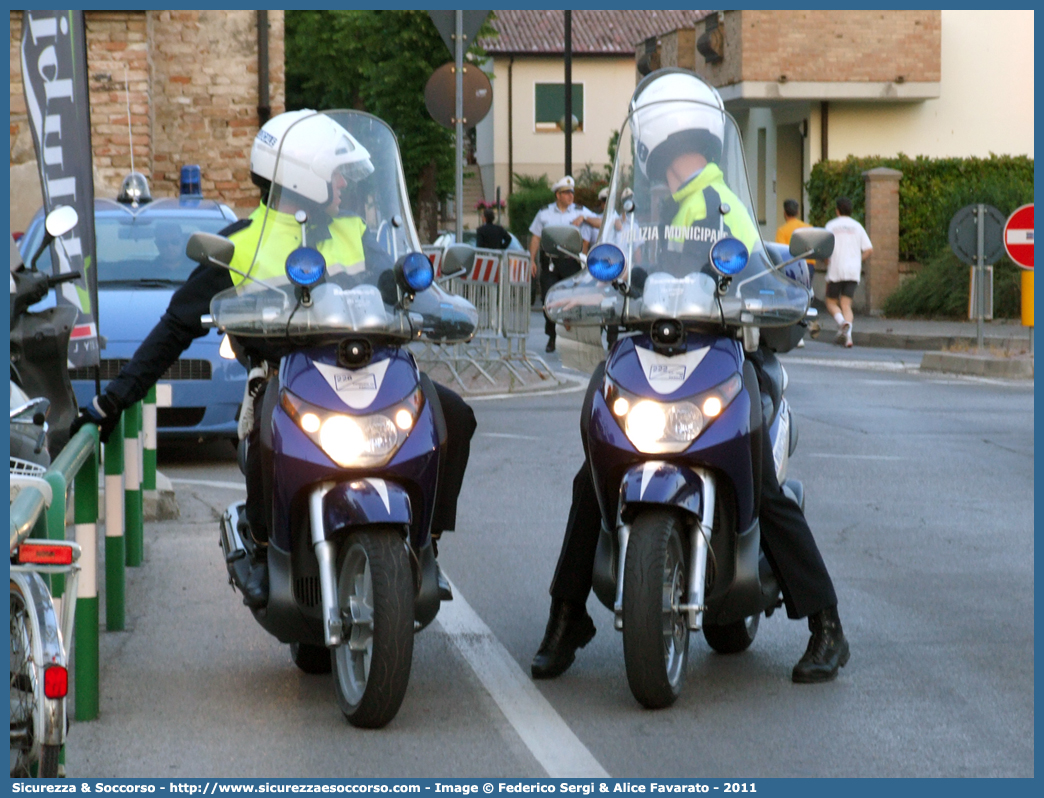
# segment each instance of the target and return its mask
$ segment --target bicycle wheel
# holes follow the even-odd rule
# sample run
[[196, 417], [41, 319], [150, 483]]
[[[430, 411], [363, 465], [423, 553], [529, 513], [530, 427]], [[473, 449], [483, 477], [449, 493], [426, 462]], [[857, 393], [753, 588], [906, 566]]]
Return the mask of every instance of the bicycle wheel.
[[39, 752], [34, 751], [38, 734], [38, 687], [34, 653], [40, 646], [35, 608], [31, 599], [21, 585], [12, 580], [10, 586], [10, 771], [11, 777], [27, 777], [31, 775], [30, 768]]

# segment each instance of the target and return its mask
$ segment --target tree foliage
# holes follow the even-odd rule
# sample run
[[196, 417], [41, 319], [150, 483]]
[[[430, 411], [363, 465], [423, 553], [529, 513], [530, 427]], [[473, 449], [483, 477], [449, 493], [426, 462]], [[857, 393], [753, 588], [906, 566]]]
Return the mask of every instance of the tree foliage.
[[[361, 10], [285, 11], [286, 93], [288, 110], [308, 107], [316, 109], [353, 108], [372, 113], [388, 123], [397, 134], [410, 201], [414, 204], [445, 198], [454, 188], [454, 141], [452, 132], [431, 119], [424, 105], [424, 87], [434, 70], [452, 58], [426, 11], [412, 10], [366, 11]], [[496, 35], [487, 21], [479, 35]], [[478, 48], [471, 48], [470, 55], [483, 54]]]

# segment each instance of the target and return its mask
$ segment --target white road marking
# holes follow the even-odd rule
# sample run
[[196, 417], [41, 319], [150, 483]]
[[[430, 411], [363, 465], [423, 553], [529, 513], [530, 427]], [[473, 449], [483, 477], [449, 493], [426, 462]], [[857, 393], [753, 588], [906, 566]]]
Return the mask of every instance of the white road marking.
[[513, 393], [505, 393], [486, 395], [470, 395], [466, 397], [468, 402], [521, 398], [536, 396], [543, 396], [563, 394], [586, 390], [589, 380], [589, 375], [581, 378], [555, 371], [555, 377], [560, 380], [572, 383], [572, 386], [554, 388], [538, 391], [521, 391]]
[[170, 482], [174, 484], [196, 485], [213, 487], [233, 490], [246, 491], [246, 487], [245, 483], [235, 483], [219, 481], [174, 478], [170, 478]]
[[799, 365], [809, 365], [893, 372], [918, 371], [920, 367], [920, 361], [913, 363], [886, 361], [817, 358], [805, 357], [787, 357], [781, 361], [788, 366], [792, 364]]
[[899, 456], [873, 455], [863, 455], [835, 453], [817, 453], [813, 452], [806, 455], [810, 457], [821, 458], [836, 458], [854, 460], [882, 460], [897, 461], [907, 459]]
[[457, 587], [453, 586], [454, 600], [442, 604], [436, 620], [451, 639], [529, 750], [550, 778], [588, 777], [607, 778], [609, 774], [575, 735], [491, 631], [465, 600]]

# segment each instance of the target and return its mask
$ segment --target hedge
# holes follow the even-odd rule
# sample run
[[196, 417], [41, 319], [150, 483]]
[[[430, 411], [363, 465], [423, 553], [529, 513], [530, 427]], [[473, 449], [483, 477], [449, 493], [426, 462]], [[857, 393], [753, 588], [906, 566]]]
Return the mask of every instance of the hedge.
[[[916, 276], [906, 281], [884, 301], [882, 309], [887, 317], [939, 317], [967, 319], [970, 278], [970, 266], [962, 262], [949, 250], [945, 250], [924, 264]], [[995, 318], [1019, 318], [1021, 314], [1021, 269], [1006, 259], [994, 264], [993, 293], [993, 314]]]
[[510, 220], [510, 230], [524, 246], [528, 246], [529, 228], [538, 211], [543, 207], [555, 201], [555, 197], [550, 188], [533, 188], [521, 190], [516, 189], [508, 199], [508, 208]]
[[813, 167], [808, 187], [810, 207], [810, 223], [821, 226], [834, 217], [836, 197], [844, 195], [853, 200], [853, 217], [865, 223], [864, 171], [878, 167], [889, 167], [904, 173], [899, 183], [899, 260], [926, 263], [948, 249], [948, 233], [950, 220], [957, 211], [968, 204], [983, 203], [995, 206], [1006, 216], [1021, 205], [1033, 202], [1033, 160], [1025, 156], [991, 156], [987, 158], [911, 158], [901, 154], [894, 158], [870, 157], [820, 162]]

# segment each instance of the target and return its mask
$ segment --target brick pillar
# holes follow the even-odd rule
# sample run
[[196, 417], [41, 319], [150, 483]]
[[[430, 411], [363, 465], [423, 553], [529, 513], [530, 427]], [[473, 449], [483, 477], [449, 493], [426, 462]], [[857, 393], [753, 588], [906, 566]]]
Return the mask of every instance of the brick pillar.
[[865, 184], [865, 226], [874, 250], [864, 265], [863, 279], [864, 305], [860, 312], [879, 312], [885, 300], [899, 285], [899, 266], [898, 249], [899, 227], [899, 182], [903, 172], [891, 168], [879, 167], [863, 173]]

